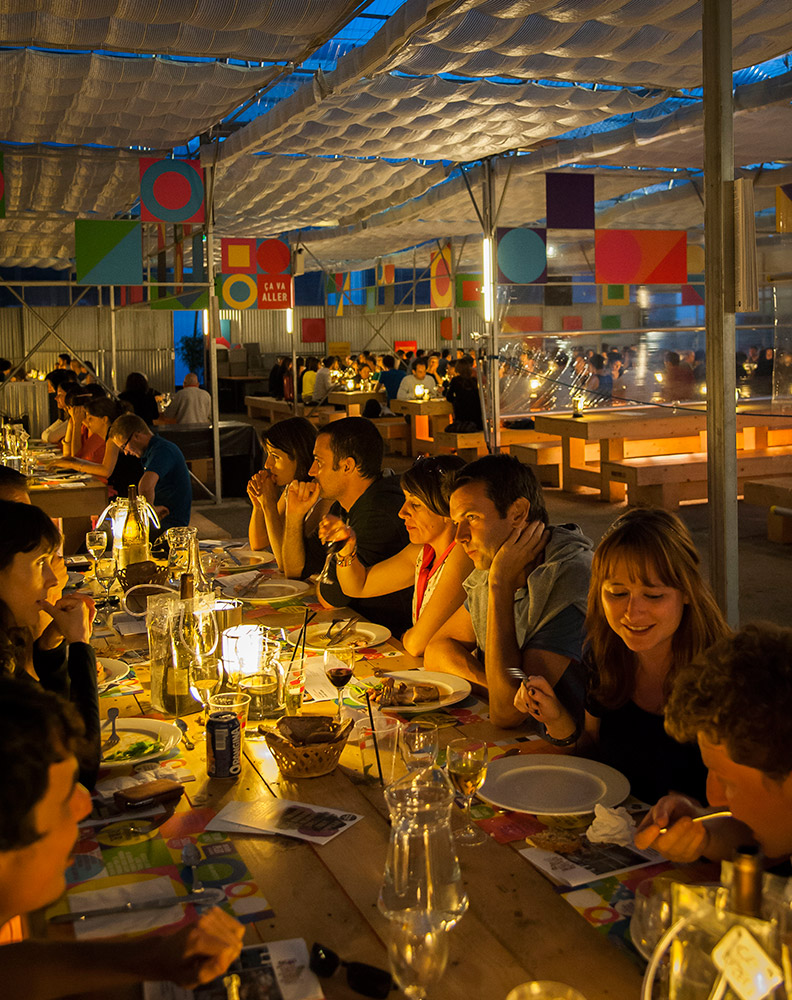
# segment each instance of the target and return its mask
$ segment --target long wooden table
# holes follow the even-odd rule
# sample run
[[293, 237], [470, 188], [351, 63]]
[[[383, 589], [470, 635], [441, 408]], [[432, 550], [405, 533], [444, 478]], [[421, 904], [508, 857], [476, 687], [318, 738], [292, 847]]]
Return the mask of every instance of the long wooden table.
[[[570, 411], [533, 414], [535, 430], [561, 437], [563, 485], [566, 491], [579, 487], [593, 487], [599, 491], [601, 499], [615, 502], [624, 499], [625, 487], [602, 476], [601, 463], [631, 457], [706, 451], [706, 410], [703, 405], [681, 405], [674, 408], [667, 406], [639, 406], [608, 410], [590, 410], [577, 417]], [[777, 444], [792, 442], [792, 418], [762, 401], [738, 406], [737, 427], [740, 436], [739, 445], [747, 451], [768, 447], [770, 431], [777, 430]], [[586, 443], [599, 443], [599, 461], [586, 462]]]
[[[304, 937], [309, 947], [315, 940], [336, 950], [342, 957], [387, 968], [386, 944], [389, 925], [376, 906], [389, 840], [388, 816], [380, 786], [362, 782], [355, 750], [347, 747], [333, 775], [291, 782], [281, 777], [264, 743], [246, 743], [241, 777], [234, 783], [206, 778], [206, 745], [195, 715], [186, 720], [197, 749], [183, 754], [197, 781], [184, 786], [190, 804], [218, 809], [231, 800], [249, 801], [274, 796], [361, 813], [364, 819], [322, 847], [283, 837], [233, 835], [233, 841], [274, 910], [274, 917], [247, 926], [246, 943]], [[511, 988], [529, 979], [548, 979], [569, 983], [582, 991], [588, 1000], [628, 1000], [639, 996], [640, 972], [637, 964], [603, 938], [560, 897], [550, 883], [511, 848], [489, 840], [482, 847], [460, 849], [460, 864], [471, 907], [450, 935], [451, 958], [441, 985], [431, 993], [433, 1000], [503, 1000]], [[400, 650], [398, 657], [359, 662], [358, 674], [369, 675], [373, 666], [393, 671], [422, 665], [393, 640], [388, 644]], [[492, 741], [509, 737], [485, 720], [441, 731], [442, 741], [463, 734]], [[102, 708], [118, 707], [124, 717], [151, 711], [146, 695], [102, 700]], [[323, 982], [328, 1000], [353, 1000], [360, 996], [349, 990], [341, 974]], [[285, 627], [302, 623], [302, 612], [296, 607], [293, 614], [256, 615], [256, 622]], [[115, 1000], [139, 997], [140, 990], [115, 991]], [[320, 612], [315, 621], [330, 620], [332, 612]], [[125, 639], [127, 648], [144, 639]], [[145, 668], [135, 666], [144, 684]], [[454, 822], [461, 823], [459, 811], [454, 808]], [[120, 641], [110, 640], [111, 650]]]
[[107, 505], [108, 493], [106, 484], [95, 477], [88, 477], [84, 483], [69, 485], [34, 485], [30, 489], [32, 503], [42, 509], [52, 518], [62, 518], [64, 542], [64, 554], [69, 555], [75, 553], [84, 541], [86, 532], [91, 530], [91, 515], [99, 515]]
[[347, 416], [360, 416], [364, 407], [369, 400], [375, 400], [384, 405], [387, 399], [384, 389], [361, 390], [357, 389], [353, 390], [335, 389], [328, 394], [327, 403], [344, 406]]
[[435, 443], [435, 435], [442, 432], [453, 418], [453, 406], [441, 397], [428, 400], [391, 400], [390, 407], [393, 413], [408, 415], [410, 419], [410, 455], [414, 457], [426, 452], [434, 454], [440, 450]]

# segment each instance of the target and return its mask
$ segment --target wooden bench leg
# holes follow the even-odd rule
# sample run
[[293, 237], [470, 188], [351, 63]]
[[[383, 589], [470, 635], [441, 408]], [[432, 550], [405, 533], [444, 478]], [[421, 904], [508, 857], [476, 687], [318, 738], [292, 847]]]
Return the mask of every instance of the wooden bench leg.
[[[626, 486], [608, 477], [607, 481], [603, 473], [600, 495], [601, 500], [614, 503], [623, 501], [626, 494]], [[603, 439], [600, 443], [600, 453], [601, 463], [608, 461], [618, 461], [624, 458], [624, 439]]]
[[770, 541], [782, 544], [788, 544], [792, 543], [792, 518], [778, 514], [771, 510], [768, 510], [767, 517], [767, 536]]

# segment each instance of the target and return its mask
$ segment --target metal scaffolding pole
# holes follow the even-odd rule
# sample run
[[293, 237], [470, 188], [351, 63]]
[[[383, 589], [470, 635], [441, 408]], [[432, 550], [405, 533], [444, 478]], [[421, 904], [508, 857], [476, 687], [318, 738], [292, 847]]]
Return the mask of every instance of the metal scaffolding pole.
[[482, 213], [484, 245], [484, 252], [489, 258], [489, 271], [485, 259], [484, 274], [486, 285], [488, 272], [490, 288], [485, 290], [485, 297], [490, 296], [489, 316], [485, 312], [486, 337], [488, 356], [489, 418], [491, 422], [490, 449], [494, 453], [499, 453], [501, 440], [500, 419], [499, 349], [497, 334], [497, 323], [496, 316], [497, 302], [494, 260], [495, 256], [495, 227], [494, 174], [492, 162], [489, 158], [483, 163], [482, 194]]
[[111, 370], [110, 374], [111, 384], [114, 392], [118, 392], [117, 379], [117, 347], [116, 324], [115, 291], [115, 286], [109, 286], [110, 300], [111, 345]]
[[735, 349], [734, 186], [731, 4], [720, 0], [704, 0], [702, 29], [703, 51], [705, 234], [705, 278], [707, 394], [708, 502], [711, 582], [718, 602], [729, 624], [735, 628], [739, 623], [737, 473], [736, 468]]
[[214, 276], [214, 205], [213, 192], [215, 175], [213, 164], [205, 167], [208, 193], [206, 233], [207, 275], [209, 297], [207, 310], [205, 314], [208, 345], [209, 390], [211, 395], [212, 435], [215, 486], [215, 503], [222, 504], [222, 485], [219, 428], [219, 399], [217, 369], [216, 339], [220, 332], [219, 301], [217, 297]]

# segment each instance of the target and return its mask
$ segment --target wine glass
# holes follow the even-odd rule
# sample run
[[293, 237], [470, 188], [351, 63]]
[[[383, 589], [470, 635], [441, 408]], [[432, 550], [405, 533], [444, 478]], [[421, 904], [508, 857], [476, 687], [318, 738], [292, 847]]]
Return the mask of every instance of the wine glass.
[[438, 729], [437, 724], [429, 720], [415, 720], [405, 724], [401, 728], [399, 737], [401, 754], [407, 769], [418, 769], [431, 766], [435, 763], [438, 753]]
[[[222, 675], [222, 661], [216, 657], [210, 656], [197, 658], [190, 663], [189, 670], [189, 689], [193, 698], [202, 704], [204, 713], [208, 711], [210, 697], [217, 692], [220, 686]], [[198, 720], [203, 724], [204, 720]]]
[[447, 965], [448, 955], [448, 943], [447, 932], [431, 921], [426, 913], [415, 912], [411, 914], [406, 913], [391, 922], [388, 944], [388, 952], [391, 971], [394, 979], [409, 1000], [425, 1000], [429, 989], [440, 981]]
[[110, 589], [116, 577], [116, 568], [115, 561], [111, 558], [100, 558], [95, 561], [94, 571], [96, 580], [101, 584], [105, 592], [97, 610], [105, 611], [115, 602], [110, 597]]
[[353, 675], [355, 659], [355, 651], [353, 647], [343, 647], [324, 651], [324, 670], [332, 685], [338, 689], [337, 717], [340, 722], [342, 715], [343, 692]]
[[317, 584], [333, 582], [330, 573], [330, 569], [331, 563], [335, 556], [344, 546], [348, 539], [330, 541], [326, 544], [327, 554], [324, 565], [321, 572], [317, 578]]
[[486, 835], [473, 824], [471, 817], [471, 807], [473, 795], [485, 780], [487, 765], [487, 744], [478, 740], [460, 738], [449, 742], [447, 749], [447, 771], [455, 787], [466, 799], [466, 826], [455, 834], [456, 841], [462, 846], [478, 846], [486, 841]]
[[87, 550], [95, 562], [102, 556], [106, 549], [107, 545], [107, 536], [105, 532], [100, 530], [93, 530], [86, 533], [85, 540]]

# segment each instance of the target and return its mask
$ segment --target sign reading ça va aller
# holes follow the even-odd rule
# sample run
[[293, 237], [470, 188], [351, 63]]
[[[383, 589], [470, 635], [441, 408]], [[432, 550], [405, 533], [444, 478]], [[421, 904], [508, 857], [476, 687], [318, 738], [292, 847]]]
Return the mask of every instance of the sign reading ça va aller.
[[293, 307], [293, 284], [291, 275], [268, 275], [258, 274], [257, 279], [257, 304], [259, 309], [284, 309]]

